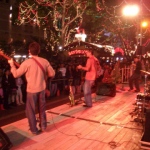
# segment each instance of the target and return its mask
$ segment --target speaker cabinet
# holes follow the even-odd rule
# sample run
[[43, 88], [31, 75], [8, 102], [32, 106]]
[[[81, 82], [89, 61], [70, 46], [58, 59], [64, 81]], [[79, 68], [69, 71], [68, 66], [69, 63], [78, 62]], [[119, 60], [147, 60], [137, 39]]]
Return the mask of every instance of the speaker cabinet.
[[150, 109], [147, 109], [146, 112], [146, 117], [145, 126], [144, 133], [142, 139], [143, 141], [150, 142]]
[[12, 146], [12, 144], [10, 140], [7, 136], [0, 127], [0, 150], [9, 150]]
[[110, 96], [114, 97], [116, 94], [116, 85], [113, 83], [99, 83], [97, 86], [96, 93], [97, 95]]

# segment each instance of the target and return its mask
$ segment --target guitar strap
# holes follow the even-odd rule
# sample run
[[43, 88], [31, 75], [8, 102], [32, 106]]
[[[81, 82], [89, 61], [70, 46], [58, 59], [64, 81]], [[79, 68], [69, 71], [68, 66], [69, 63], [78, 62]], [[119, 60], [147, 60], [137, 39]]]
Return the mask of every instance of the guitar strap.
[[38, 62], [40, 61], [37, 61], [33, 56], [32, 58], [37, 64], [41, 69], [44, 75], [45, 80], [46, 82], [46, 76], [43, 66]]
[[45, 80], [46, 84], [46, 88], [45, 93], [48, 98], [50, 95], [50, 91], [48, 89], [48, 85], [46, 81], [46, 74], [42, 65], [33, 57], [32, 58], [37, 64], [41, 69], [43, 73]]

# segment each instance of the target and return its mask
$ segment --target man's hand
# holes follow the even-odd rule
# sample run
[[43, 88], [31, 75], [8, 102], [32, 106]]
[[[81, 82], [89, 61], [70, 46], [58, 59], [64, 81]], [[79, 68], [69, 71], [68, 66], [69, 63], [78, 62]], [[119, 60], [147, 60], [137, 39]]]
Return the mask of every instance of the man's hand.
[[15, 65], [14, 64], [14, 63], [13, 59], [9, 59], [11, 60], [8, 60], [8, 62], [10, 65], [11, 66]]
[[78, 65], [77, 68], [80, 69], [83, 67], [80, 65]]

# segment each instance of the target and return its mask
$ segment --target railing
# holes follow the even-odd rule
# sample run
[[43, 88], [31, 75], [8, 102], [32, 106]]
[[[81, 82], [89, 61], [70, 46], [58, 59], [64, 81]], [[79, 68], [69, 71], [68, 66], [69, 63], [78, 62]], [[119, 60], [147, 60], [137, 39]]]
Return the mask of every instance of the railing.
[[128, 83], [128, 81], [129, 77], [133, 74], [133, 70], [135, 70], [131, 67], [126, 67], [125, 65], [125, 67], [120, 69], [121, 75], [121, 82], [124, 83]]

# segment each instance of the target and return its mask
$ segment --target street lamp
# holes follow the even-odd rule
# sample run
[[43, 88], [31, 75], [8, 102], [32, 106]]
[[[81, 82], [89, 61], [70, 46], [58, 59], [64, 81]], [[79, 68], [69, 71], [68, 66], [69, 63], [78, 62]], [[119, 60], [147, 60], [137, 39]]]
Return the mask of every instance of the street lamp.
[[134, 4], [135, 5], [126, 5], [122, 10], [123, 17], [124, 16], [130, 18], [131, 18], [135, 17], [139, 14], [140, 10], [139, 6]]
[[147, 21], [143, 21], [141, 24], [142, 27], [145, 28], [148, 26], [148, 22]]
[[143, 30], [142, 29], [147, 27], [148, 26], [148, 22], [146, 21], [142, 21], [140, 25], [140, 46], [142, 46], [142, 42], [143, 34]]

